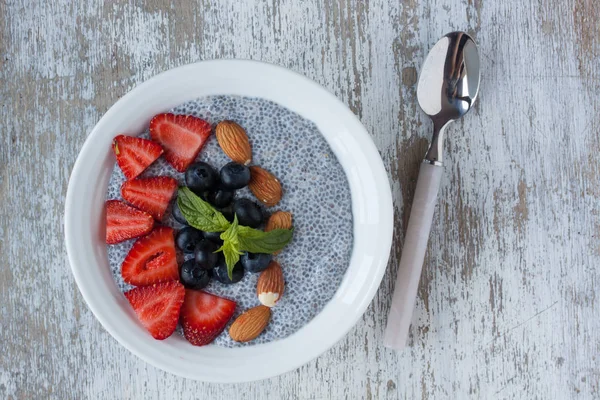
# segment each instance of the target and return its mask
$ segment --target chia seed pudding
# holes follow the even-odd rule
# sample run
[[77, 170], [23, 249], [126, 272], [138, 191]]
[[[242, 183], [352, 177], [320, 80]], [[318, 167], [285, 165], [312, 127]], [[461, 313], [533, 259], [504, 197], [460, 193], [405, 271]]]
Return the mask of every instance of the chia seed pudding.
[[[171, 109], [171, 113], [191, 115], [207, 120], [212, 126], [223, 120], [233, 120], [245, 129], [251, 142], [253, 157], [252, 164], [261, 166], [275, 175], [283, 185], [284, 196], [277, 206], [266, 209], [267, 214], [281, 209], [293, 213], [294, 236], [292, 242], [273, 258], [281, 264], [286, 285], [284, 294], [273, 309], [271, 320], [265, 331], [250, 343], [239, 343], [232, 340], [226, 330], [212, 343], [228, 347], [240, 347], [282, 339], [296, 332], [319, 313], [336, 292], [349, 264], [353, 245], [353, 223], [350, 188], [342, 167], [314, 123], [275, 103], [263, 99], [224, 95], [199, 98]], [[213, 279], [205, 291], [237, 301], [237, 306], [233, 321], [240, 314], [259, 303], [256, 293], [257, 274], [247, 272], [239, 283], [226, 286]], [[113, 276], [120, 290], [124, 292], [134, 287], [124, 282], [120, 272], [122, 262], [135, 241], [134, 239], [106, 247]], [[220, 148], [215, 137], [211, 135], [196, 160], [208, 162], [217, 170], [230, 161]], [[139, 177], [171, 176], [184, 186], [184, 174], [176, 171], [161, 157]], [[115, 166], [108, 186], [107, 199], [122, 199], [120, 189], [125, 177], [119, 167]], [[171, 216], [173, 200], [161, 224], [178, 229], [184, 227]], [[247, 187], [237, 191], [236, 196], [256, 200]], [[178, 252], [179, 264], [193, 256]], [[140, 137], [150, 138], [147, 129]]]

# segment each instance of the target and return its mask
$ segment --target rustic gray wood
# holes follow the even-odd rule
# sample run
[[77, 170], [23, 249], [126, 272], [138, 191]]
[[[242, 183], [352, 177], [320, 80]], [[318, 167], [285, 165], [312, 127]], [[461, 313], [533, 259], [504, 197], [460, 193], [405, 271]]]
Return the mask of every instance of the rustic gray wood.
[[[355, 2], [347, 0], [187, 1], [4, 0], [0, 2], [0, 211], [0, 399], [54, 398], [58, 399], [169, 398], [246, 399], [409, 399], [482, 398], [594, 399], [600, 397], [600, 127], [600, 3], [590, 0], [523, 1], [519, 0], [405, 1], [374, 0]], [[395, 241], [388, 272], [370, 308], [348, 336], [319, 358], [293, 372], [262, 382], [234, 385], [205, 384], [175, 377], [146, 364], [121, 347], [99, 324], [84, 303], [72, 277], [63, 243], [63, 207], [70, 170], [88, 132], [114, 101], [142, 81], [168, 68], [211, 58], [251, 58], [286, 66], [319, 82], [348, 104], [364, 123], [382, 154], [392, 183], [396, 213]], [[472, 112], [448, 130], [448, 159], [411, 333], [411, 348], [399, 355], [382, 347], [382, 335], [419, 163], [429, 140], [430, 123], [417, 107], [415, 88], [418, 70], [427, 51], [443, 33], [461, 29], [473, 34], [479, 44], [483, 70], [480, 100]]]

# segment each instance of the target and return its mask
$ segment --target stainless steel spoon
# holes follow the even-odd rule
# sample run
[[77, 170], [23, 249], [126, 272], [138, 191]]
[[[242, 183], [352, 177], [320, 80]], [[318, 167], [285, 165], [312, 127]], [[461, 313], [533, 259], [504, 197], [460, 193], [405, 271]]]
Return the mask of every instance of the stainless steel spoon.
[[443, 134], [449, 123], [460, 118], [470, 110], [477, 96], [480, 78], [480, 67], [477, 46], [471, 37], [463, 32], [453, 32], [446, 35], [436, 43], [425, 59], [418, 82], [417, 96], [420, 107], [433, 120], [433, 137], [420, 170], [409, 221], [384, 338], [384, 345], [398, 350], [405, 347], [416, 299], [417, 291], [442, 174]]

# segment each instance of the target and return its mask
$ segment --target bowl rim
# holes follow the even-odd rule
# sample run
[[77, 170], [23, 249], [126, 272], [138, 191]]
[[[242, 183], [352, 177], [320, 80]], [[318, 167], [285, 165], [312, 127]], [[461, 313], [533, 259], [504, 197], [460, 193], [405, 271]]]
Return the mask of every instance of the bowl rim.
[[[219, 59], [188, 64], [165, 71], [136, 86], [111, 106], [94, 127], [86, 139], [72, 169], [65, 201], [65, 241], [69, 262], [77, 285], [87, 305], [106, 330], [122, 345], [143, 360], [170, 373], [197, 380], [217, 382], [244, 382], [268, 378], [296, 369], [317, 357], [343, 338], [362, 316], [375, 295], [387, 266], [393, 237], [393, 206], [388, 177], [383, 162], [371, 137], [359, 120], [345, 104], [323, 87], [306, 77], [283, 67], [259, 61], [232, 59]], [[315, 122], [340, 162], [350, 182], [355, 241], [348, 270], [343, 279], [334, 296], [314, 318], [302, 328], [287, 338], [264, 344], [230, 349], [212, 345], [188, 350], [195, 355], [189, 359], [179, 353], [184, 339], [172, 337], [160, 343], [165, 343], [169, 354], [160, 351], [154, 352], [146, 337], [138, 335], [144, 329], [132, 319], [132, 310], [116, 313], [114, 307], [123, 307], [124, 296], [119, 296], [109, 287], [109, 296], [101, 298], [95, 294], [98, 279], [87, 275], [98, 272], [83, 263], [91, 257], [83, 252], [90, 250], [97, 256], [101, 256], [102, 249], [92, 243], [85, 242], [86, 235], [93, 236], [81, 226], [85, 213], [84, 198], [97, 200], [98, 192], [102, 193], [102, 205], [106, 194], [106, 185], [99, 185], [102, 191], [89, 189], [90, 170], [99, 169], [98, 181], [108, 183], [108, 176], [101, 176], [101, 166], [88, 166], [94, 160], [100, 160], [99, 151], [111, 152], [96, 143], [114, 137], [114, 126], [123, 122], [131, 105], [141, 98], [156, 102], [148, 97], [151, 93], [158, 94], [165, 106], [154, 106], [165, 111], [185, 101], [219, 92], [219, 87], [201, 80], [208, 76], [217, 81], [230, 77], [234, 71], [242, 77], [236, 82], [245, 88], [236, 93], [224, 89], [221, 94], [246, 95], [243, 90], [256, 91], [263, 82], [270, 89], [250, 96], [269, 99]], [[273, 82], [283, 85], [285, 90], [296, 89], [303, 95], [321, 105], [327, 105], [326, 110], [341, 126], [323, 130], [321, 124], [329, 124], [315, 106], [302, 99], [295, 102], [276, 87], [267, 85]], [[190, 90], [197, 85], [205, 91], [180, 102], [176, 89]], [[216, 362], [217, 373], [193, 364], [204, 359]], [[251, 368], [238, 369], [232, 362], [243, 363], [249, 361], [261, 362]], [[363, 238], [369, 238], [368, 246], [359, 252], [357, 233]], [[309, 114], [318, 112], [322, 120], [316, 121]], [[357, 212], [363, 220], [358, 231]], [[275, 356], [270, 360], [264, 357], [264, 352]]]

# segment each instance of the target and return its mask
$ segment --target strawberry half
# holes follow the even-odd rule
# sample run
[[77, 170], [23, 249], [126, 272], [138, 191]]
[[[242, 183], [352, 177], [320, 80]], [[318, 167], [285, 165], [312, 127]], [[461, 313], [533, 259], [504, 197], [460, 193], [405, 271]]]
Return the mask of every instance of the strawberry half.
[[128, 180], [133, 179], [139, 175], [163, 153], [162, 147], [153, 141], [141, 138], [122, 135], [118, 135], [113, 140], [112, 147], [116, 157], [118, 165]]
[[115, 244], [130, 239], [145, 235], [151, 231], [154, 224], [154, 220], [150, 214], [136, 209], [118, 200], [110, 200], [106, 202], [106, 244]]
[[155, 339], [160, 340], [166, 339], [175, 331], [179, 317], [180, 311], [185, 295], [185, 290], [182, 284], [177, 281], [172, 281], [164, 283], [136, 288], [124, 293], [125, 296], [132, 306], [138, 318], [142, 324], [151, 334]]
[[157, 221], [161, 220], [168, 206], [170, 201], [178, 187], [177, 181], [173, 178], [164, 176], [159, 177], [136, 179], [124, 182], [121, 188], [121, 195], [125, 200], [141, 210], [145, 211], [153, 216]]
[[173, 235], [173, 229], [166, 227], [157, 227], [148, 235], [136, 241], [122, 263], [121, 273], [125, 282], [137, 286], [142, 286], [179, 279], [178, 266], [176, 259], [176, 253]]
[[174, 168], [180, 172], [184, 172], [187, 168], [195, 159], [211, 133], [211, 127], [209, 123], [197, 117], [186, 115], [177, 115], [169, 113], [156, 115], [151, 121], [149, 129], [152, 139], [160, 143], [163, 147], [165, 151], [165, 158]]
[[196, 346], [202, 346], [210, 343], [222, 332], [234, 313], [236, 305], [234, 301], [216, 296], [205, 292], [186, 289], [184, 303], [181, 310], [181, 322], [183, 329], [185, 338], [192, 344]]

